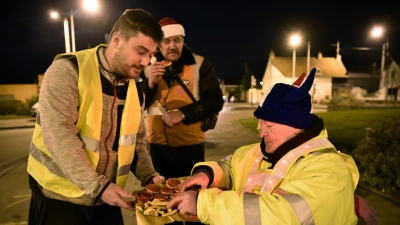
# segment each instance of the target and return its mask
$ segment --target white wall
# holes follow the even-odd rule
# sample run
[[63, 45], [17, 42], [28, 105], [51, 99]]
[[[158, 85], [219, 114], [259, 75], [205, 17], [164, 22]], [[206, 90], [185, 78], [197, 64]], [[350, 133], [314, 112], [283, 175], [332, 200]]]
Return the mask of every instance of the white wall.
[[291, 79], [285, 78], [283, 74], [274, 66], [272, 66], [269, 68], [267, 67], [266, 71], [263, 78], [262, 92], [264, 93], [268, 91], [277, 83], [290, 83]]
[[[316, 76], [314, 80], [314, 84], [309, 93], [310, 93], [311, 97], [314, 94], [314, 101], [319, 101], [317, 100], [324, 101], [329, 101], [332, 97], [332, 78], [330, 77], [318, 77]], [[315, 88], [315, 94], [312, 92], [314, 92], [314, 86]]]
[[264, 92], [261, 89], [251, 88], [247, 91], [247, 98], [249, 103], [253, 103], [258, 105], [260, 102], [261, 97], [262, 97]]
[[[271, 64], [273, 63], [268, 63], [263, 79], [262, 91], [261, 95], [266, 92], [270, 90], [276, 83], [281, 83], [292, 84], [293, 82], [292, 77], [285, 77], [276, 67]], [[316, 76], [314, 80], [315, 88], [315, 94], [314, 92], [314, 88], [311, 88], [310, 92], [309, 92], [312, 97], [314, 93], [314, 100], [327, 101], [331, 100], [332, 96], [332, 77], [322, 77]]]

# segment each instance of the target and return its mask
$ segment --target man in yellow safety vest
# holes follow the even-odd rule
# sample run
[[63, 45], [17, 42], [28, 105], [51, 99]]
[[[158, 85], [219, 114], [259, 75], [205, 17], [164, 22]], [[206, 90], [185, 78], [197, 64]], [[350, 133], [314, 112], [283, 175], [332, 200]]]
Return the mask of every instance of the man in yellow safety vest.
[[[185, 191], [173, 198], [167, 207], [177, 207], [182, 214], [188, 213], [197, 216], [202, 223], [209, 224], [246, 225], [279, 224], [333, 224], [357, 224], [358, 219], [355, 213], [354, 198], [354, 192], [360, 175], [353, 159], [348, 155], [338, 152], [328, 139], [328, 135], [321, 118], [311, 113], [312, 105], [309, 91], [313, 84], [316, 69], [314, 68], [309, 75], [303, 85], [299, 87], [281, 83], [275, 84], [271, 90], [263, 96], [260, 106], [254, 111], [254, 116], [259, 119], [262, 142], [241, 147], [231, 155], [216, 162], [202, 162], [195, 165], [192, 171], [192, 176], [180, 185], [180, 190]], [[202, 189], [198, 191], [188, 190], [192, 185], [200, 185]]]
[[157, 45], [162, 39], [163, 33], [157, 20], [145, 10], [131, 9], [125, 11], [114, 25], [110, 35], [110, 41], [108, 45], [103, 44], [91, 49], [57, 55], [54, 61], [45, 73], [40, 92], [40, 111], [37, 116], [27, 167], [32, 195], [29, 213], [29, 225], [47, 225], [123, 224], [121, 208], [135, 209], [121, 197], [131, 198], [132, 194], [123, 189], [130, 170], [140, 180], [143, 186], [149, 183], [164, 182], [164, 178], [155, 171], [146, 147], [146, 131], [144, 123], [144, 95], [140, 89], [136, 87], [135, 79], [143, 68], [148, 65], [151, 55], [155, 52]]

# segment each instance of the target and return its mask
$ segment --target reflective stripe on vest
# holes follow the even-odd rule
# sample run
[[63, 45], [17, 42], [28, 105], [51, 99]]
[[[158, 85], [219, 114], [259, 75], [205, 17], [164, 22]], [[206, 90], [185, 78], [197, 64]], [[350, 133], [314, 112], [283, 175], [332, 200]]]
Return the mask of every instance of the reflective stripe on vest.
[[221, 168], [223, 170], [224, 178], [223, 178], [226, 182], [225, 186], [229, 188], [230, 190], [232, 187], [232, 182], [230, 174], [230, 168], [232, 157], [232, 155], [229, 155], [225, 157], [218, 161], [217, 162], [218, 164]]
[[129, 135], [125, 135], [120, 137], [119, 144], [121, 146], [127, 146], [132, 145], [136, 143], [137, 134], [131, 134]]
[[157, 107], [148, 107], [147, 114], [150, 115], [158, 115], [162, 116], [163, 114], [159, 108]]
[[198, 55], [194, 55], [195, 61], [197, 62], [193, 65], [194, 67], [194, 82], [193, 95], [194, 97], [197, 101], [200, 100], [199, 89], [199, 82], [200, 76], [199, 72], [201, 64], [202, 64], [203, 59], [204, 58]]
[[83, 148], [90, 151], [94, 152], [98, 152], [100, 146], [100, 142], [99, 141], [92, 138], [77, 134], [83, 143]]
[[[324, 138], [320, 138], [305, 143], [290, 151], [285, 155], [278, 161], [273, 169], [272, 173], [258, 173], [258, 166], [264, 156], [260, 150], [253, 164], [251, 170], [247, 176], [245, 185], [242, 191], [252, 193], [256, 190], [259, 189], [261, 193], [267, 192], [271, 193], [275, 187], [284, 177], [289, 166], [292, 162], [303, 154], [307, 152], [314, 151], [320, 149], [331, 148], [335, 148], [332, 144], [328, 139]], [[260, 146], [254, 146], [259, 147]]]
[[[138, 132], [141, 120], [141, 110], [138, 95], [135, 79], [130, 79], [128, 88], [127, 97], [125, 101], [125, 105], [122, 116], [121, 124], [119, 144], [118, 151], [118, 167], [116, 183], [122, 188], [124, 188], [128, 177], [132, 161], [133, 161], [136, 144], [137, 132]], [[137, 106], [135, 107], [125, 107], [127, 106]]]
[[[93, 169], [96, 169], [99, 159], [99, 151], [100, 142], [102, 114], [103, 106], [101, 82], [97, 56], [97, 49], [101, 46], [107, 45], [100, 45], [95, 48], [73, 53], [68, 53], [68, 55], [75, 55], [78, 61], [79, 73], [78, 79], [79, 103], [78, 120], [76, 124], [79, 128], [79, 137], [82, 141], [87, 158]], [[84, 195], [83, 191], [67, 179], [61, 169], [53, 159], [43, 142], [42, 132], [39, 118], [36, 123], [32, 141], [34, 148], [32, 148], [28, 160], [28, 171], [38, 182], [42, 186], [46, 189], [68, 197], [78, 197]], [[116, 182], [120, 187], [124, 188], [134, 156], [137, 134], [141, 120], [141, 109], [137, 92], [135, 80], [131, 79], [129, 85], [121, 120], [121, 125], [118, 152], [118, 168]], [[56, 60], [63, 55], [57, 55], [55, 59]]]
[[[258, 173], [258, 167], [264, 156], [260, 150], [253, 163], [251, 170], [247, 176], [243, 190], [244, 193], [255, 193], [259, 194], [266, 193], [271, 193], [282, 180], [285, 176], [290, 164], [302, 155], [308, 152], [316, 151], [320, 149], [335, 148], [327, 138], [320, 138], [305, 143], [290, 151], [279, 160], [273, 169], [272, 173]], [[314, 221], [312, 213], [306, 201], [302, 196], [290, 193], [286, 193], [281, 190], [277, 190], [273, 192], [279, 194], [289, 202], [301, 223], [305, 225], [310, 225], [314, 224]], [[249, 211], [248, 217], [254, 216], [254, 208], [253, 211]], [[252, 148], [259, 148], [259, 145], [256, 145]]]
[[248, 225], [261, 225], [261, 218], [260, 209], [259, 196], [255, 194], [251, 194], [245, 193], [243, 195], [243, 204], [244, 216], [245, 224]]
[[30, 156], [31, 156], [37, 161], [44, 165], [50, 172], [56, 174], [61, 177], [66, 178], [66, 177], [62, 170], [55, 162], [52, 158], [43, 152], [37, 149], [35, 145], [33, 144], [32, 144], [35, 148], [37, 150], [30, 150]]
[[307, 202], [303, 197], [299, 195], [286, 192], [278, 188], [278, 189], [273, 192], [280, 195], [287, 200], [296, 214], [299, 220], [302, 225], [313, 225], [314, 221], [312, 213], [310, 208]]

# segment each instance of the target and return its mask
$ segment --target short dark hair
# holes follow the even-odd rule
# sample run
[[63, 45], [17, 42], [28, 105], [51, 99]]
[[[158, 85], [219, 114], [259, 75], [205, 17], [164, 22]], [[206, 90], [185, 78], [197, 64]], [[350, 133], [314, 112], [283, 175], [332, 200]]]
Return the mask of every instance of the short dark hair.
[[126, 42], [132, 37], [137, 36], [139, 32], [143, 34], [152, 38], [156, 43], [160, 43], [163, 37], [163, 32], [156, 18], [149, 13], [141, 9], [127, 9], [120, 17], [116, 22], [113, 27], [110, 34], [110, 39], [114, 33], [119, 32]]

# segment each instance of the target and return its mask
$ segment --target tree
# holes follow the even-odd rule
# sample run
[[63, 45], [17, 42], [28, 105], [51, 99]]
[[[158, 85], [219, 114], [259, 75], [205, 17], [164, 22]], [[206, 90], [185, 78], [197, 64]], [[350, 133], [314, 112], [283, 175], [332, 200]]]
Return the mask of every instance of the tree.
[[253, 73], [248, 66], [246, 62], [245, 64], [245, 72], [242, 79], [242, 87], [243, 91], [248, 91], [251, 87], [251, 78], [254, 74]]

